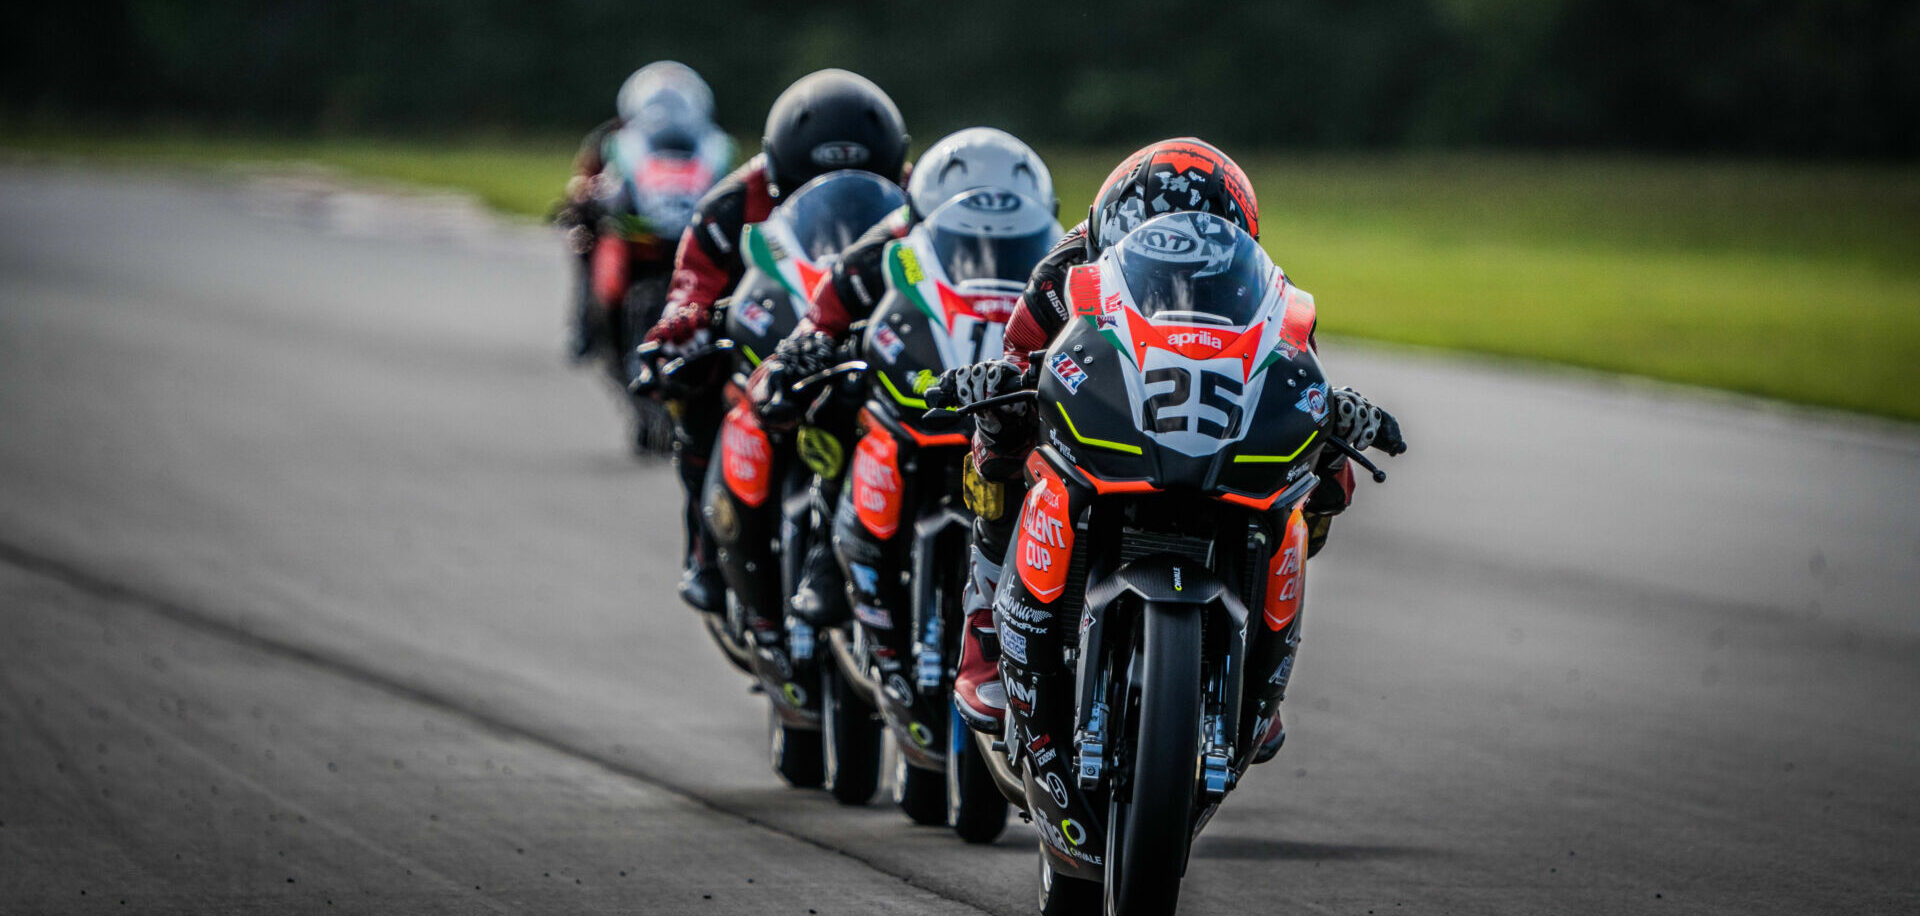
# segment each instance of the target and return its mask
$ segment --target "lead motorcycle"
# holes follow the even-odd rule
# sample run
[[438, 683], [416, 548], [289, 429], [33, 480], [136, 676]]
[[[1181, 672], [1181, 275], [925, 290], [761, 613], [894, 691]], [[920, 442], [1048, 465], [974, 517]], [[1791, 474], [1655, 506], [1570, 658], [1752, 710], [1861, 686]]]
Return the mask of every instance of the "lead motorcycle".
[[726, 398], [728, 405], [703, 493], [701, 510], [718, 548], [717, 559], [728, 591], [725, 616], [708, 624], [731, 661], [749, 671], [770, 701], [769, 742], [772, 767], [788, 783], [801, 788], [826, 784], [843, 802], [864, 803], [878, 782], [880, 727], [871, 710], [839, 705], [839, 715], [823, 723], [822, 697], [848, 698], [833, 667], [820, 665], [819, 622], [801, 619], [790, 613], [786, 598], [795, 593], [809, 544], [824, 533], [838, 497], [839, 470], [828, 461], [852, 433], [852, 416], [828, 416], [830, 385], [845, 373], [827, 373], [788, 395], [815, 401], [804, 425], [789, 434], [763, 428], [744, 395], [747, 376], [806, 316], [809, 292], [840, 253], [864, 231], [907, 202], [902, 188], [869, 172], [848, 170], [826, 173], [797, 189], [763, 222], [746, 226], [739, 244], [748, 268], [725, 306], [721, 347], [731, 350], [734, 361]]
[[1027, 463], [1029, 485], [995, 605], [1001, 672], [1010, 703], [1006, 739], [979, 737], [1000, 788], [1027, 812], [1040, 831], [1039, 897], [1042, 913], [1164, 914], [1174, 911], [1192, 840], [1257, 758], [1259, 732], [1277, 711], [1298, 632], [1306, 530], [1301, 509], [1318, 480], [1312, 470], [1323, 447], [1339, 448], [1381, 480], [1386, 476], [1328, 431], [1328, 386], [1308, 340], [1315, 321], [1311, 297], [1295, 289], [1250, 236], [1210, 213], [1180, 213], [1149, 220], [1067, 281], [1071, 323], [1034, 362], [1038, 389], [971, 404], [973, 411], [1009, 398], [1034, 397], [1042, 441]]
[[998, 355], [1006, 323], [1035, 264], [1063, 234], [1051, 207], [1002, 190], [975, 189], [942, 204], [883, 253], [887, 289], [867, 322], [861, 346], [868, 388], [848, 484], [852, 512], [836, 524], [863, 526], [866, 536], [836, 532], [835, 543], [847, 577], [855, 621], [850, 641], [842, 631], [831, 634], [836, 661], [847, 680], [879, 706], [898, 750], [893, 782], [895, 802], [917, 823], [950, 825], [968, 842], [989, 843], [1004, 830], [1008, 808], [950, 702], [957, 669], [972, 513], [959, 497], [971, 436], [943, 419], [938, 430], [922, 419], [928, 407], [921, 393], [940, 372]]

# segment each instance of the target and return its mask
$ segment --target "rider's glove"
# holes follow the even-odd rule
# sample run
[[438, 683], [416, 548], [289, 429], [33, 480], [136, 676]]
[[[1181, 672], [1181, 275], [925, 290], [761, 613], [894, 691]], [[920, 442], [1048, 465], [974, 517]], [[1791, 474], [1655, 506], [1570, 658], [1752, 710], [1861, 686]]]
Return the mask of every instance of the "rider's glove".
[[1329, 427], [1329, 433], [1344, 440], [1357, 451], [1376, 446], [1390, 455], [1399, 455], [1407, 450], [1397, 422], [1391, 414], [1367, 401], [1365, 397], [1350, 388], [1343, 387], [1330, 394], [1332, 420]]
[[836, 353], [836, 345], [829, 335], [816, 332], [791, 336], [782, 340], [773, 353], [756, 371], [749, 385], [750, 398], [765, 427], [779, 429], [786, 428], [796, 424], [805, 405], [790, 389], [791, 385], [830, 368]]
[[[1019, 365], [1007, 359], [994, 359], [950, 370], [943, 374], [940, 385], [959, 406], [967, 406], [987, 399], [1022, 391], [1024, 371]], [[976, 413], [977, 426], [990, 432], [996, 432], [1010, 421], [1016, 421], [1032, 414], [1028, 400], [1019, 399]]]
[[689, 302], [680, 302], [672, 305], [655, 325], [646, 333], [645, 342], [659, 345], [659, 350], [665, 357], [680, 356], [704, 344], [709, 338], [710, 313], [708, 309]]

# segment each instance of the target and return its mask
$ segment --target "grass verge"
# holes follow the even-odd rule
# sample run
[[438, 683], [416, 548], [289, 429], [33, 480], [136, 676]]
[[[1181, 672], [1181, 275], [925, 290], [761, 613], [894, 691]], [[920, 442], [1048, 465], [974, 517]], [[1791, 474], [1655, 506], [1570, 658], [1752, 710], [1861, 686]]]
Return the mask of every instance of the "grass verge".
[[[1262, 204], [1263, 242], [1296, 281], [1317, 295], [1323, 329], [1329, 333], [1577, 365], [1905, 419], [1920, 420], [1920, 167], [1745, 163], [1638, 158], [1438, 154], [1244, 157]], [[171, 165], [315, 163], [356, 176], [465, 190], [503, 212], [538, 217], [552, 204], [567, 173], [574, 142], [566, 138], [452, 142], [274, 139], [145, 132], [120, 135], [66, 131], [11, 131], [0, 144], [27, 154]], [[1072, 223], [1121, 151], [1052, 151], [1065, 222]]]

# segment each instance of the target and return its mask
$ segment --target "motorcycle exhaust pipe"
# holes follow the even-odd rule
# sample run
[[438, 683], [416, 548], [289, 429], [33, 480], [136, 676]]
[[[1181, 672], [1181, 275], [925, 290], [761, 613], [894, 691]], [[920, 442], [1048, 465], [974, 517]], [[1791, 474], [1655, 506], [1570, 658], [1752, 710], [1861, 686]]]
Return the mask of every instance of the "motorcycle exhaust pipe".
[[[1028, 809], [1023, 780], [1013, 769], [1005, 752], [1006, 744], [992, 736], [972, 732], [978, 750], [985, 761], [996, 786], [1009, 803], [1025, 815]], [[952, 727], [965, 728], [965, 724], [955, 721]]]
[[846, 632], [837, 628], [829, 632], [828, 639], [832, 660], [838, 667], [857, 698], [871, 708], [879, 708], [877, 685], [869, 679], [865, 670], [857, 661]]

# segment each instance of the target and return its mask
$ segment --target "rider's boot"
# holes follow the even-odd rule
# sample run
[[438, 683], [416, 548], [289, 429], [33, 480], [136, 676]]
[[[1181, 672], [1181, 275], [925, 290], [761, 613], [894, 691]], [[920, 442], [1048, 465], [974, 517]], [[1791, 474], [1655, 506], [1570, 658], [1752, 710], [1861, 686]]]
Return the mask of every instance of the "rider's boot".
[[969, 577], [962, 596], [965, 619], [961, 641], [961, 652], [954, 690], [957, 711], [972, 729], [985, 733], [998, 735], [1003, 731], [1006, 712], [1006, 691], [999, 675], [999, 645], [992, 603], [1002, 571], [1001, 566], [989, 560], [980, 545], [971, 546]]
[[846, 618], [846, 602], [844, 581], [829, 538], [823, 534], [810, 540], [796, 592], [789, 600], [790, 611], [816, 628], [833, 625]]
[[683, 487], [685, 498], [684, 519], [685, 549], [683, 557], [683, 571], [678, 587], [679, 597], [689, 605], [703, 612], [715, 613], [723, 611], [725, 589], [718, 563], [718, 548], [701, 514], [701, 495], [706, 477], [713, 438], [716, 433], [711, 424], [686, 416], [687, 409], [682, 405], [674, 449], [675, 468]]

